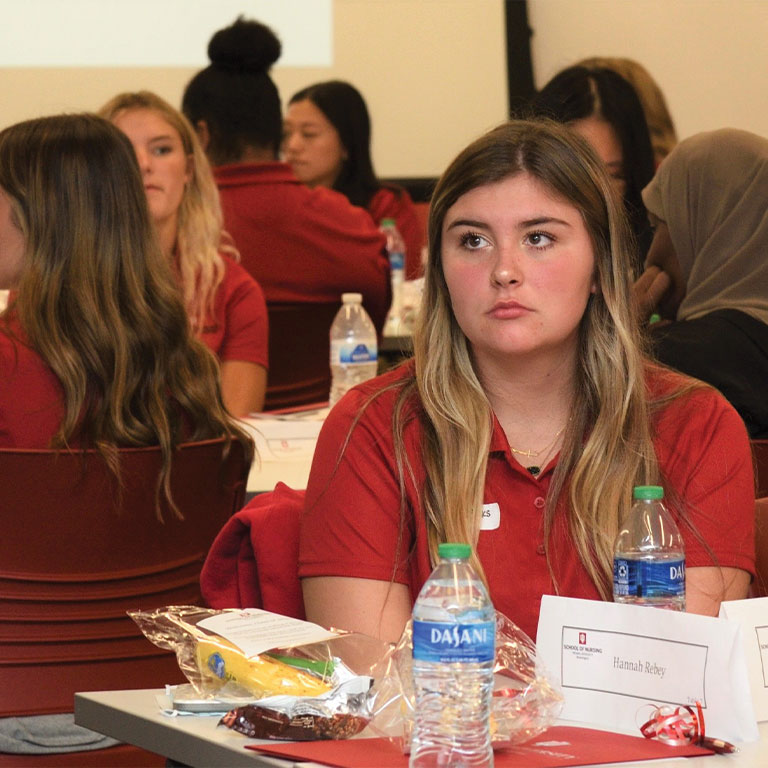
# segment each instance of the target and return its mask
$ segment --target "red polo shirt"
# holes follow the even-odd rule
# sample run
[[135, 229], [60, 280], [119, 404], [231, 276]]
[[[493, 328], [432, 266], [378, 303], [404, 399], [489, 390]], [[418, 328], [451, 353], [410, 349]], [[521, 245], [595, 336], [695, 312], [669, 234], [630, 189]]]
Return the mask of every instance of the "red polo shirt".
[[241, 254], [241, 264], [261, 285], [268, 305], [277, 302], [302, 302], [339, 303], [343, 292], [359, 292], [363, 294], [363, 303], [378, 329], [382, 328], [391, 300], [388, 258], [385, 253], [385, 239], [367, 212], [350, 204], [346, 197], [332, 190], [322, 188], [310, 189], [297, 180], [288, 164], [276, 163], [249, 163], [221, 166], [214, 169], [224, 214], [225, 227]]
[[23, 343], [24, 335], [14, 315], [8, 318], [13, 337], [6, 332], [4, 325], [0, 324], [0, 446], [20, 448], [47, 448], [63, 417], [63, 391], [57, 378], [37, 353]]
[[220, 361], [242, 361], [255, 363], [268, 368], [268, 324], [266, 304], [261, 288], [246, 270], [228, 256], [222, 254], [226, 272], [216, 292], [212, 316], [207, 317], [199, 337], [218, 357]]
[[[371, 393], [407, 374], [407, 365], [354, 389], [332, 410], [321, 431], [307, 488], [306, 505], [301, 526], [299, 576], [348, 576], [390, 581], [396, 559], [399, 555], [394, 581], [407, 584], [414, 600], [431, 570], [419, 495], [425, 476], [420, 447], [421, 430], [417, 418], [410, 419], [404, 434], [406, 453], [413, 469], [415, 482], [406, 475], [406, 524], [399, 552], [400, 495], [390, 422], [397, 392], [387, 391], [367, 407], [351, 434], [348, 444], [343, 447], [355, 417]], [[686, 504], [689, 518], [722, 566], [731, 566], [754, 573], [754, 496], [751, 457], [746, 431], [737, 413], [715, 390], [706, 388], [672, 401], [655, 417], [655, 447], [667, 488], [674, 488]], [[486, 573], [494, 605], [535, 638], [541, 595], [556, 592], [546, 564], [542, 527], [543, 511], [557, 456], [536, 479], [513, 459], [503, 430], [494, 417], [484, 497], [490, 528], [480, 531], [478, 553]], [[562, 596], [598, 599], [598, 592], [578, 558], [566, 525], [565, 501], [561, 499], [550, 544], [551, 560]], [[682, 526], [688, 567], [712, 565], [710, 554], [688, 527]], [[667, 391], [681, 381], [676, 374], [650, 373], [649, 386], [653, 392]]]

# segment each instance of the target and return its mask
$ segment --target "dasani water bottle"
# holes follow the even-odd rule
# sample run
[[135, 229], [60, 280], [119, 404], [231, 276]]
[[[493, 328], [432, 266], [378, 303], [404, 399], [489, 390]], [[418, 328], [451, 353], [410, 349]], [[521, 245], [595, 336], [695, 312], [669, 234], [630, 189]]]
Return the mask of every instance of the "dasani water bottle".
[[439, 546], [439, 563], [421, 590], [413, 608], [413, 677], [415, 696], [414, 726], [409, 764], [411, 768], [423, 768], [441, 766], [464, 767], [494, 766], [489, 725], [495, 653], [495, 612], [484, 585], [468, 562], [472, 550], [468, 544], [445, 543]]
[[614, 602], [652, 606], [681, 611], [685, 611], [685, 560], [683, 540], [674, 520], [662, 502], [664, 491], [660, 486], [636, 486], [633, 493], [634, 503], [618, 534], [614, 549]]
[[374, 325], [362, 305], [362, 293], [343, 293], [342, 298], [342, 305], [335, 317], [330, 330], [330, 360], [331, 376], [330, 403], [331, 407], [352, 387], [375, 376], [377, 372], [377, 338]]

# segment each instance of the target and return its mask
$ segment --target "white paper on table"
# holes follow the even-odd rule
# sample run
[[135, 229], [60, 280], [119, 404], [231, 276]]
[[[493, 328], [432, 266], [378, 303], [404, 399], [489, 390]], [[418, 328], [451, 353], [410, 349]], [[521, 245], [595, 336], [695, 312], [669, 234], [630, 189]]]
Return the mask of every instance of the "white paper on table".
[[246, 657], [251, 658], [265, 651], [277, 648], [290, 648], [322, 641], [337, 637], [338, 633], [327, 630], [315, 624], [262, 610], [250, 608], [239, 611], [228, 611], [200, 621], [198, 625], [223, 637], [238, 647]]
[[768, 597], [721, 602], [720, 617], [740, 622], [745, 655], [755, 714], [758, 722], [768, 721]]
[[562, 688], [565, 700], [561, 718], [589, 722], [613, 728], [636, 730], [650, 717], [652, 704], [690, 705], [699, 700], [703, 708], [707, 734], [730, 741], [753, 741], [760, 738], [753, 710], [739, 623], [727, 620], [653, 608], [545, 595], [542, 599], [537, 638], [537, 656]]
[[249, 417], [241, 421], [253, 438], [261, 461], [311, 460], [323, 422], [321, 419], [298, 418], [290, 420], [285, 418], [271, 418]]

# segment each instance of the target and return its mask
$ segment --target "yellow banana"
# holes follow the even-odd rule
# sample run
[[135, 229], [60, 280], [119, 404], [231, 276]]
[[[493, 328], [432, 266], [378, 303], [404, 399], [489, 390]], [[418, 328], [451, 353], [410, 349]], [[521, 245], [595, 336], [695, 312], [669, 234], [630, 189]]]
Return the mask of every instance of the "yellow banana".
[[197, 664], [204, 677], [215, 677], [223, 682], [234, 681], [257, 697], [277, 695], [304, 696], [317, 696], [330, 690], [331, 686], [311, 674], [274, 659], [263, 656], [248, 658], [235, 646], [220, 638], [212, 640], [197, 638]]

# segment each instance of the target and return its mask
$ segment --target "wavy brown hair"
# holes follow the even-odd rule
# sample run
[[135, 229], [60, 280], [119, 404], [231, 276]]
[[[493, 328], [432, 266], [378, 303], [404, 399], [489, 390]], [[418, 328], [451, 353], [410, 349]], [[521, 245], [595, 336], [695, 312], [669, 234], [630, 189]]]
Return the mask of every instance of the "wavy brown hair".
[[[471, 346], [455, 318], [441, 263], [442, 231], [445, 214], [458, 199], [470, 191], [525, 172], [580, 211], [593, 246], [597, 291], [590, 299], [580, 325], [573, 414], [564, 433], [564, 441], [547, 500], [544, 519], [545, 540], [549, 542], [558, 503], [565, 500], [571, 536], [581, 561], [604, 599], [611, 595], [612, 549], [620, 518], [630, 506], [633, 485], [658, 482], [659, 471], [652, 439], [651, 409], [644, 381], [648, 365], [632, 307], [630, 278], [631, 238], [621, 204], [601, 164], [587, 143], [566, 127], [553, 122], [519, 120], [502, 125], [473, 142], [453, 161], [438, 183], [432, 199], [429, 218], [429, 254], [421, 313], [414, 339], [415, 375], [405, 382], [392, 420], [401, 485], [408, 466], [402, 439], [405, 423], [413, 412], [405, 403], [419, 400], [424, 433], [422, 451], [427, 477], [422, 499], [432, 561], [437, 562], [437, 545], [445, 540], [477, 543], [492, 427], [492, 410], [473, 365]], [[553, 567], [558, 555], [547, 548], [548, 565], [556, 583]], [[480, 561], [473, 555], [474, 566], [482, 573]]]
[[17, 294], [11, 309], [18, 318], [26, 343], [40, 355], [62, 385], [64, 417], [50, 444], [55, 448], [77, 443], [82, 448], [97, 448], [119, 477], [118, 447], [159, 445], [164, 460], [158, 487], [172, 506], [169, 481], [173, 451], [180, 442], [226, 436], [243, 442], [248, 456], [254, 455], [250, 438], [230, 419], [221, 401], [217, 360], [192, 334], [173, 272], [154, 235], [138, 165], [129, 139], [111, 123], [93, 114], [48, 117], [19, 123], [0, 132], [0, 186], [10, 199], [13, 214], [24, 236], [26, 246]]

